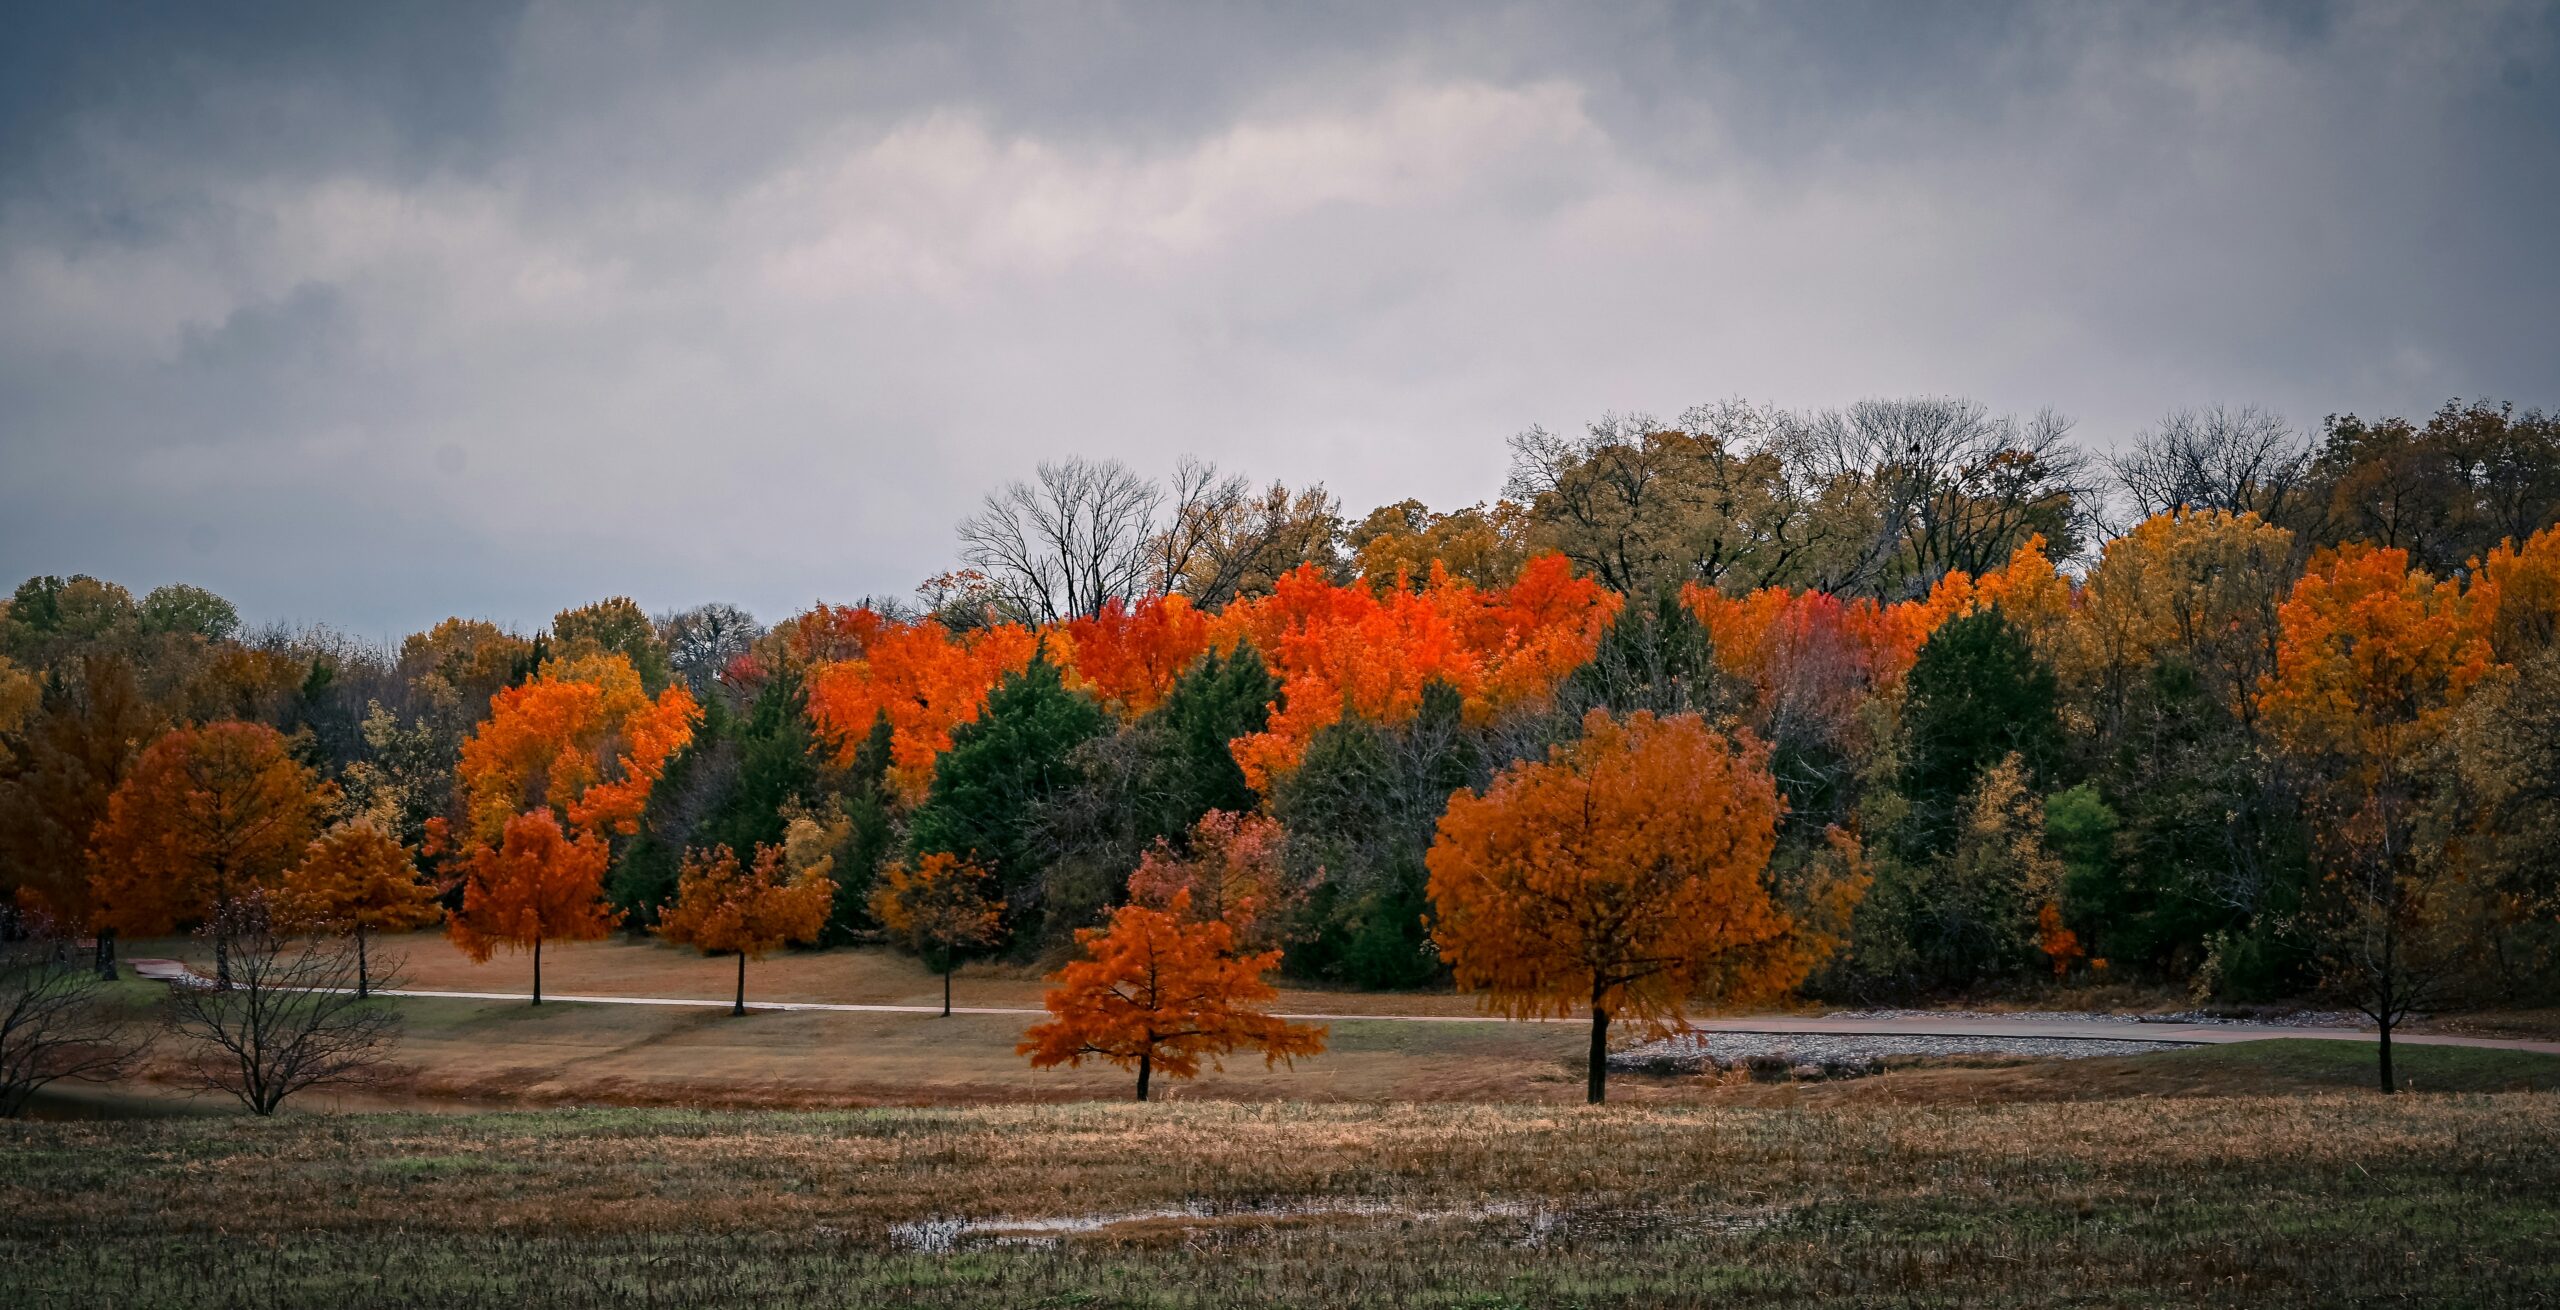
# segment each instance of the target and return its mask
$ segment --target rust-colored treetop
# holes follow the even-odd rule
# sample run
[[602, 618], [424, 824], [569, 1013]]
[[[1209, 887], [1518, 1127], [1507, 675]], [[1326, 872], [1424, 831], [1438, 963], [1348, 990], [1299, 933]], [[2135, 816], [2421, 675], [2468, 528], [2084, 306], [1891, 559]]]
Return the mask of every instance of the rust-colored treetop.
[[948, 852], [928, 852], [913, 862], [895, 864], [883, 871], [870, 899], [870, 908], [883, 927], [917, 953], [946, 969], [954, 952], [991, 946], [1000, 939], [1004, 901], [989, 898], [993, 877], [985, 867]]
[[600, 940], [621, 919], [602, 900], [602, 881], [609, 855], [606, 841], [591, 834], [568, 835], [546, 807], [509, 818], [497, 844], [475, 846], [466, 854], [462, 909], [448, 921], [449, 936], [473, 960], [486, 963], [500, 946], [521, 950], [554, 940]]
[[302, 857], [318, 826], [324, 791], [312, 771], [289, 756], [284, 737], [266, 725], [229, 721], [170, 731], [148, 746], [109, 800], [105, 818], [95, 834], [93, 887], [102, 925], [137, 935], [167, 934], [183, 923], [203, 920], [217, 907], [254, 889], [273, 889], [286, 869]]
[[755, 960], [789, 943], [814, 941], [824, 925], [836, 891], [833, 880], [815, 869], [792, 875], [779, 845], [758, 846], [753, 864], [743, 865], [726, 846], [688, 853], [681, 873], [677, 901], [662, 912], [654, 931], [665, 940], [694, 947], [706, 954], [737, 954]]
[[1127, 881], [1130, 899], [1153, 908], [1167, 908], [1184, 895], [1192, 913], [1202, 919], [1226, 922], [1244, 947], [1258, 949], [1277, 945], [1286, 919], [1312, 890], [1291, 880], [1284, 865], [1285, 834], [1279, 822], [1267, 816], [1211, 810], [1193, 825], [1184, 851], [1161, 839], [1146, 853]]
[[296, 866], [286, 872], [277, 902], [279, 917], [288, 924], [338, 930], [397, 932], [424, 926], [442, 917], [434, 887], [420, 879], [412, 851], [369, 822], [346, 823], [313, 840]]
[[1218, 1068], [1222, 1057], [1239, 1049], [1258, 1049], [1270, 1066], [1323, 1050], [1324, 1029], [1285, 1022], [1255, 1009], [1277, 995], [1262, 975], [1279, 964], [1280, 952], [1235, 955], [1232, 930], [1225, 922], [1195, 920], [1185, 892], [1163, 910], [1132, 903], [1116, 909], [1107, 927], [1080, 930], [1076, 937], [1085, 957], [1062, 967], [1043, 1001], [1052, 1018], [1031, 1028], [1018, 1048], [1037, 1068], [1079, 1064], [1094, 1057], [1117, 1066], [1187, 1078], [1196, 1075], [1204, 1058]]
[[1439, 914], [1434, 936], [1461, 987], [1484, 991], [1490, 1008], [1517, 1017], [1563, 1015], [1582, 1003], [1657, 1027], [1676, 1026], [1692, 993], [1710, 985], [1726, 996], [1765, 995], [1800, 983], [1810, 961], [1790, 944], [1797, 927], [1763, 885], [1781, 805], [1759, 744], [1729, 741], [1690, 715], [1659, 719], [1641, 712], [1620, 721], [1594, 710], [1582, 741], [1542, 762], [1515, 764], [1479, 795], [1454, 795], [1428, 856], [1430, 894]]
[[627, 657], [611, 652], [547, 661], [533, 679], [495, 694], [488, 717], [462, 746], [457, 774], [470, 836], [479, 843], [496, 841], [515, 815], [536, 807], [548, 807], [584, 833], [600, 835], [633, 833], [650, 790], [672, 756], [690, 741], [699, 710], [687, 689], [677, 684], [650, 698]]

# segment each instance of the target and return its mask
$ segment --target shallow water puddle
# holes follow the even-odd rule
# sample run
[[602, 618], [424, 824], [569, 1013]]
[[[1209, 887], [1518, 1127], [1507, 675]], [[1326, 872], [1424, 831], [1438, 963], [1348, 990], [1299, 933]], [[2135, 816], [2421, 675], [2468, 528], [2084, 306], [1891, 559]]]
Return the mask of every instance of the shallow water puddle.
[[1557, 1209], [1518, 1203], [1446, 1208], [1430, 1208], [1361, 1200], [1320, 1200], [1281, 1205], [1219, 1208], [1197, 1203], [1179, 1207], [1054, 1217], [935, 1218], [890, 1226], [891, 1241], [902, 1249], [931, 1254], [987, 1246], [1056, 1246], [1066, 1238], [1138, 1233], [1167, 1226], [1187, 1233], [1203, 1228], [1269, 1226], [1305, 1222], [1405, 1222], [1416, 1223], [1524, 1221], [1520, 1244], [1538, 1246], [1575, 1232], [1664, 1233], [1679, 1231], [1727, 1233], [1754, 1231], [1775, 1222], [1770, 1214], [1691, 1214], [1658, 1209]]

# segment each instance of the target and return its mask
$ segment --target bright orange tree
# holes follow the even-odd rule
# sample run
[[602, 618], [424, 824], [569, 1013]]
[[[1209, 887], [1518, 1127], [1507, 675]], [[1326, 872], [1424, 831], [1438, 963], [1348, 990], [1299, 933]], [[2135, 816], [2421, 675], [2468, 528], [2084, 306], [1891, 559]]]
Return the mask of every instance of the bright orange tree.
[[602, 837], [634, 833], [647, 796], [669, 760], [689, 742], [700, 709], [680, 683], [649, 698], [629, 660], [617, 652], [546, 662], [536, 677], [493, 696], [489, 716], [462, 746], [457, 775], [469, 834], [477, 844], [495, 842], [518, 813], [546, 806], [584, 834]]
[[1586, 718], [1583, 740], [1544, 762], [1515, 764], [1478, 796], [1463, 790], [1452, 798], [1427, 857], [1435, 940], [1462, 988], [1484, 991], [1488, 1007], [1516, 1018], [1569, 1014], [1577, 1003], [1590, 1006], [1588, 1100], [1604, 1100], [1608, 1028], [1615, 1018], [1633, 1019], [1657, 1035], [1682, 1029], [1685, 1001], [1704, 987], [1729, 997], [1777, 994], [1798, 984], [1815, 961], [1791, 917], [1776, 905], [1762, 877], [1774, 848], [1780, 804], [1761, 746], [1731, 742], [1688, 714], [1660, 720], [1640, 711], [1621, 722], [1596, 709]]
[[952, 730], [976, 718], [990, 689], [1005, 675], [1026, 668], [1039, 640], [1029, 628], [1000, 624], [957, 637], [937, 622], [857, 624], [839, 618], [830, 625], [831, 632], [860, 634], [860, 655], [821, 664], [810, 678], [809, 714], [821, 733], [836, 744], [841, 764], [849, 766], [878, 716], [885, 711], [893, 729], [889, 783], [907, 802], [920, 802], [930, 788], [935, 758], [950, 747]]
[[500, 947], [531, 952], [533, 968], [532, 1004], [541, 1004], [541, 948], [546, 940], [600, 940], [622, 917], [602, 901], [602, 880], [610, 853], [605, 839], [592, 834], [568, 835], [548, 808], [538, 808], [508, 819], [496, 844], [475, 845], [464, 858], [463, 907], [447, 921], [450, 938], [475, 962], [486, 963]]
[[1064, 651], [1053, 646], [1052, 657], [1071, 666], [1073, 681], [1128, 716], [1143, 714], [1158, 704], [1185, 672], [1212, 644], [1212, 620], [1179, 594], [1126, 603], [1115, 598], [1096, 615], [1071, 619], [1059, 627]]
[[1383, 723], [1404, 722], [1418, 714], [1426, 686], [1439, 681], [1457, 688], [1474, 718], [1549, 696], [1560, 680], [1588, 661], [1618, 604], [1618, 597], [1587, 578], [1576, 578], [1560, 555], [1533, 560], [1510, 587], [1482, 590], [1436, 570], [1422, 590], [1336, 584], [1309, 565], [1282, 577], [1271, 594], [1232, 605], [1217, 618], [1221, 645], [1233, 634], [1250, 638], [1284, 686], [1266, 730], [1235, 739], [1231, 750], [1254, 788], [1268, 793], [1271, 780], [1294, 769], [1315, 734], [1348, 714]]
[[665, 940], [692, 946], [706, 954], [735, 954], [738, 960], [733, 1015], [744, 1015], [746, 963], [792, 942], [813, 942], [824, 926], [833, 903], [835, 883], [823, 873], [811, 868], [793, 878], [785, 868], [781, 846], [759, 845], [752, 865], [743, 867], [730, 847], [688, 852], [680, 876], [677, 902], [662, 911], [654, 931]]
[[947, 852], [929, 852], [911, 865], [897, 864], [884, 871], [869, 903], [876, 918], [943, 978], [943, 1016], [951, 1014], [951, 979], [961, 953], [995, 944], [1000, 938], [1004, 902], [987, 897], [993, 876], [984, 867]]
[[289, 924], [352, 933], [357, 945], [357, 994], [364, 997], [371, 989], [366, 937], [373, 932], [401, 932], [425, 926], [443, 916], [434, 887], [420, 880], [412, 851], [369, 822], [341, 825], [311, 842], [299, 864], [285, 873], [278, 901], [280, 916]]
[[[253, 890], [273, 890], [286, 869], [301, 857], [317, 829], [324, 792], [313, 772], [290, 757], [281, 734], [262, 724], [220, 722], [168, 732], [148, 747], [110, 797], [105, 817], [94, 835], [92, 888], [100, 927], [137, 935], [159, 935], [191, 922], [224, 922], [214, 911]], [[217, 979], [229, 982], [229, 938], [216, 929]]]
[[1196, 1076], [1203, 1056], [1220, 1069], [1223, 1056], [1245, 1046], [1261, 1051], [1268, 1066], [1322, 1051], [1324, 1029], [1288, 1023], [1253, 1008], [1277, 996], [1262, 975], [1279, 963], [1278, 950], [1238, 957], [1226, 922], [1194, 920], [1187, 893], [1179, 893], [1164, 910], [1131, 903], [1116, 910], [1108, 927], [1080, 930], [1076, 938], [1086, 957], [1061, 968], [1043, 1002], [1052, 1018], [1029, 1029], [1018, 1049], [1038, 1068], [1080, 1065], [1088, 1056], [1137, 1072], [1136, 1099], [1147, 1100], [1154, 1072], [1185, 1078]]

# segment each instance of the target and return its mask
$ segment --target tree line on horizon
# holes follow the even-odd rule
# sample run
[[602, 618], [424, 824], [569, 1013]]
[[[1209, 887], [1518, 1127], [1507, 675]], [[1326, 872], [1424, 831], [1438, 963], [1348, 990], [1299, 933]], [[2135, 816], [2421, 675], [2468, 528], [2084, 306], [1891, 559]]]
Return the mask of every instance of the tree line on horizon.
[[[142, 595], [91, 577], [28, 579], [0, 611], [0, 903], [99, 940], [209, 926], [223, 971], [222, 908], [252, 895], [303, 930], [368, 934], [442, 922], [466, 952], [528, 951], [538, 1000], [541, 944], [634, 930], [736, 959], [742, 1009], [748, 960], [790, 945], [894, 941], [946, 976], [975, 954], [1073, 962], [1024, 1053], [1045, 1064], [1095, 1057], [1177, 1075], [1240, 1044], [1286, 1059], [1316, 1039], [1242, 1006], [1265, 973], [1370, 988], [1457, 982], [1515, 1014], [1591, 1011], [1596, 1100], [1610, 1021], [1675, 1026], [1685, 1005], [1801, 992], [1865, 1002], [2029, 986], [2042, 977], [2179, 985], [2208, 1002], [2333, 994], [2383, 1023], [2463, 999], [2547, 999], [2560, 979], [2560, 419], [2456, 402], [2421, 420], [2331, 417], [2316, 440], [2255, 409], [2177, 412], [2109, 459], [2079, 449], [2062, 420], [1924, 398], [1801, 415], [1735, 403], [1518, 436], [1503, 499], [1441, 512], [1407, 500], [1350, 520], [1322, 487], [1261, 486], [1192, 462], [1161, 483], [1111, 461], [1063, 460], [995, 493], [960, 527], [957, 565], [906, 600], [816, 606], [769, 625], [720, 603], [652, 617], [625, 597], [567, 610], [532, 635], [455, 617], [383, 651], [326, 630], [246, 630], [220, 596], [175, 584]], [[1188, 960], [1224, 1017], [1159, 1023], [1155, 1003], [1103, 1013], [1148, 960]]]

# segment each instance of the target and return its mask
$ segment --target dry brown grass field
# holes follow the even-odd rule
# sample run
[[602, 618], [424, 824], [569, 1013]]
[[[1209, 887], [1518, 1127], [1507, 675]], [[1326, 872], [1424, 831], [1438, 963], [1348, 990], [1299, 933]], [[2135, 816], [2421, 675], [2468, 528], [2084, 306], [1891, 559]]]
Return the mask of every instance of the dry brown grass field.
[[[1744, 1078], [1615, 1076], [1609, 1107], [1582, 1107], [1577, 1025], [1335, 1020], [1326, 1054], [1279, 1071], [1248, 1061], [1135, 1106], [1119, 1070], [1033, 1071], [1011, 1050], [1030, 1016], [772, 1011], [402, 997], [405, 1031], [390, 1085], [361, 1097], [308, 1095], [271, 1121], [146, 1086], [53, 1098], [51, 1113], [112, 1117], [0, 1124], [0, 1304], [237, 1307], [1149, 1306], [2157, 1305], [2161, 1303], [2523, 1305], [2560, 1304], [2560, 1057], [2464, 1048], [2409, 1048], [2402, 1059], [2419, 1095], [2379, 1096], [2361, 1044], [2280, 1040], [2081, 1061], [1920, 1061], [1850, 1082], [1758, 1084]], [[725, 996], [725, 964], [644, 943], [606, 942], [548, 953], [547, 990], [568, 994]], [[882, 1004], [930, 1004], [936, 980], [884, 951], [779, 956], [751, 973], [751, 996]], [[450, 990], [519, 990], [524, 960], [473, 966], [425, 936], [404, 944], [413, 985]], [[1468, 1014], [1464, 997], [1293, 993], [1290, 1009]], [[1036, 1004], [1035, 976], [976, 969], [961, 976], [962, 1004]], [[158, 984], [125, 982], [141, 1023]]]
[[2541, 1094], [2386, 1097], [2342, 1093], [2053, 1104], [1745, 1107], [1104, 1104], [824, 1112], [555, 1111], [475, 1116], [302, 1116], [0, 1126], [0, 1284], [17, 1304], [195, 1306], [1029, 1306], [2154, 1305], [2163, 1303], [2533, 1305], [2560, 1299], [2559, 1097]]

